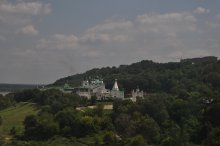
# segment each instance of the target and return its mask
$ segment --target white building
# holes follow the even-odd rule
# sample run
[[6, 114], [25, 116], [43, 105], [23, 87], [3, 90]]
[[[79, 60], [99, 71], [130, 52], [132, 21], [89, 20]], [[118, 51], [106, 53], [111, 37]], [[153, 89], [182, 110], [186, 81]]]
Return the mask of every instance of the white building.
[[82, 86], [74, 89], [74, 92], [80, 96], [83, 96], [88, 98], [89, 100], [92, 96], [96, 96], [98, 100], [106, 99], [119, 98], [124, 99], [124, 91], [120, 91], [118, 87], [117, 81], [116, 79], [113, 87], [112, 90], [106, 89], [105, 87], [105, 83], [100, 79], [94, 79], [90, 81], [87, 80], [83, 81]]
[[136, 90], [132, 90], [132, 93], [130, 94], [132, 94], [130, 98], [128, 98], [134, 102], [136, 102], [138, 97], [140, 98], [144, 98], [144, 91], [139, 89], [138, 87]]
[[142, 91], [138, 88], [136, 90], [132, 90], [132, 98], [136, 98], [139, 97], [143, 98], [144, 96], [144, 92]]
[[118, 79], [116, 79], [113, 87], [111, 91], [111, 97], [113, 98], [117, 98], [124, 99], [124, 91], [120, 91], [118, 87], [117, 80]]

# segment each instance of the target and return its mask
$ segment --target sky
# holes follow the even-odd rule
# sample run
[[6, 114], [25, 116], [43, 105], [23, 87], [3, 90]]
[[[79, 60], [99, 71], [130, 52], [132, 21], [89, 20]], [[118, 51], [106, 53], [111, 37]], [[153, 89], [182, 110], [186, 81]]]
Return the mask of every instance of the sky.
[[152, 60], [156, 62], [175, 62], [182, 58], [186, 58], [210, 56], [220, 56], [220, 0], [61, 0], [0, 0], [0, 83], [15, 83], [38, 84], [45, 84], [52, 83], [58, 79], [78, 73], [82, 73], [90, 69], [110, 66], [118, 66], [122, 64], [129, 64], [143, 60]]

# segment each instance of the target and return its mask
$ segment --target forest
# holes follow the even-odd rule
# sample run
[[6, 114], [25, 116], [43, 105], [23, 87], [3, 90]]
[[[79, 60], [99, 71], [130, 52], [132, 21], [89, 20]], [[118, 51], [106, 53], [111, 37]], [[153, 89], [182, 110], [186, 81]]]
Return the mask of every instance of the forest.
[[[184, 59], [179, 62], [161, 63], [156, 63], [152, 61], [146, 60], [128, 65], [121, 65], [118, 67], [107, 67], [99, 69], [93, 69], [81, 74], [71, 76], [57, 80], [54, 84], [49, 86], [61, 86], [67, 83], [77, 87], [84, 79], [98, 76], [104, 79], [107, 88], [111, 88], [114, 80], [118, 78], [119, 88], [124, 90], [127, 95], [133, 89], [138, 87], [146, 92], [145, 98], [138, 98], [136, 103], [129, 100], [123, 100], [115, 99], [111, 101], [113, 108], [112, 110], [104, 109], [105, 101], [99, 102], [94, 100], [95, 97], [90, 100], [73, 94], [67, 94], [55, 89], [43, 91], [36, 89], [23, 90], [0, 97], [0, 127], [7, 122], [1, 114], [1, 111], [21, 103], [32, 103], [37, 109], [37, 113], [28, 115], [22, 121], [23, 129], [18, 129], [15, 125], [9, 130], [10, 140], [6, 141], [4, 136], [0, 136], [0, 145], [9, 146], [40, 146], [44, 145], [53, 146], [220, 146], [220, 61], [215, 57], [206, 57], [202, 58]], [[94, 105], [94, 108], [85, 108], [90, 105]], [[82, 110], [78, 110], [77, 107], [86, 107]]]

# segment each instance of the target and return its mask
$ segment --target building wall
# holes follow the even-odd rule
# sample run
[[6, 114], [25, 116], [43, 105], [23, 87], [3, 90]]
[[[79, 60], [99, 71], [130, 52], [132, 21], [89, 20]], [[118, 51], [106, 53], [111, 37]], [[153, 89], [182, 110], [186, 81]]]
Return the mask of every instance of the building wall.
[[88, 91], [77, 91], [76, 94], [82, 97], [86, 97], [87, 99], [91, 99], [91, 93]]
[[124, 92], [123, 91], [111, 90], [111, 97], [114, 98], [119, 98], [124, 99]]
[[143, 98], [144, 96], [144, 92], [139, 90], [138, 88], [135, 92], [133, 89], [132, 94], [132, 98], [141, 97]]

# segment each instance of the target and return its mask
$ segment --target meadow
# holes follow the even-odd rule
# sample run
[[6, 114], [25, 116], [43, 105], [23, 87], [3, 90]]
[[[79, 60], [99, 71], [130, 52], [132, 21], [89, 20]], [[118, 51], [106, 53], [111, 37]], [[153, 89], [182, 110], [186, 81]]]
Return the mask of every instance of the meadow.
[[10, 137], [10, 131], [14, 126], [17, 133], [21, 133], [23, 130], [23, 122], [24, 118], [28, 115], [32, 115], [33, 114], [35, 115], [38, 111], [37, 106], [36, 108], [35, 104], [26, 102], [21, 102], [17, 104], [15, 105], [17, 106], [13, 106], [8, 108], [1, 111], [0, 110], [0, 115], [2, 118], [2, 125], [0, 127], [0, 135], [4, 137]]

